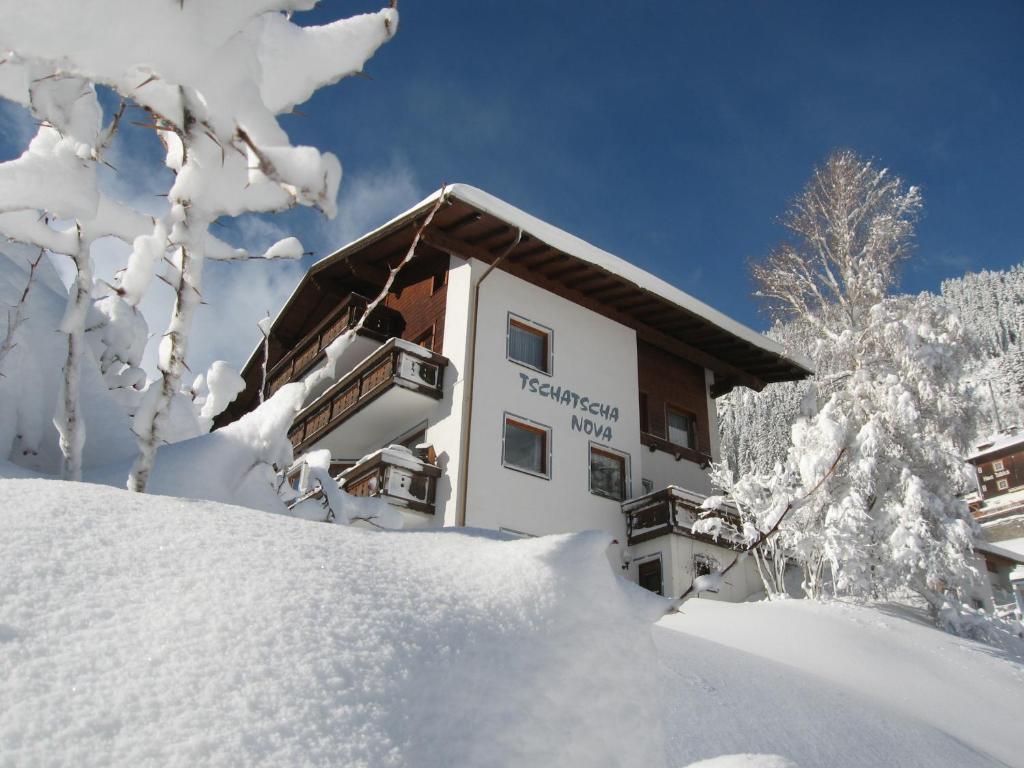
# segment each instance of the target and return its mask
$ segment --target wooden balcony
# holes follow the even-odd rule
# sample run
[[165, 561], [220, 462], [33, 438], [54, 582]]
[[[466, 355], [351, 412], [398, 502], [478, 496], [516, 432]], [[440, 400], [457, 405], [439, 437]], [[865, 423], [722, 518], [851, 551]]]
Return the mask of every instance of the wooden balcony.
[[409, 429], [426, 418], [443, 394], [443, 381], [448, 359], [411, 343], [393, 337], [364, 359], [297, 415], [289, 436], [297, 454], [314, 446], [329, 449], [336, 460], [357, 459], [393, 437]]
[[[290, 352], [267, 372], [267, 396], [271, 395], [285, 384], [299, 380], [324, 360], [324, 350], [332, 342], [348, 330], [355, 327], [367, 308], [369, 302], [365, 297], [352, 293], [343, 300], [337, 308], [296, 344]], [[376, 308], [358, 334], [378, 343], [400, 334], [404, 323], [400, 313], [382, 305]]]
[[[703, 513], [700, 506], [705, 497], [674, 485], [669, 487], [622, 503], [622, 511], [627, 517], [628, 544], [632, 545], [668, 534], [678, 534], [737, 550], [745, 548], [743, 542], [725, 532], [716, 540], [710, 535], [694, 531], [693, 524]], [[734, 510], [726, 509], [715, 514], [738, 524], [738, 519]]]
[[418, 458], [411, 452], [399, 446], [391, 446], [368, 455], [339, 476], [339, 485], [345, 492], [355, 496], [380, 497], [395, 506], [430, 515], [435, 513], [435, 494], [437, 479], [442, 475], [439, 467]]
[[647, 432], [641, 432], [641, 444], [647, 447], [651, 451], [661, 451], [673, 455], [677, 462], [684, 459], [698, 464], [703, 468], [708, 467], [712, 461], [711, 454], [699, 445], [697, 450], [671, 442], [666, 439]]

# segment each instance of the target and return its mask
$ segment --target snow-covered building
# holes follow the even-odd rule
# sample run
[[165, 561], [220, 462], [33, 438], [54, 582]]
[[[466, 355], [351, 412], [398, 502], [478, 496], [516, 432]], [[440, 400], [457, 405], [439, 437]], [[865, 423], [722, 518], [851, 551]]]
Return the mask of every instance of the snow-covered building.
[[979, 443], [967, 460], [976, 469], [977, 491], [968, 498], [972, 514], [981, 528], [983, 540], [976, 543], [976, 552], [983, 558], [991, 585], [996, 609], [1015, 605], [1020, 615], [1024, 615], [1024, 432], [1014, 429], [991, 436]]
[[[715, 569], [732, 557], [729, 541], [715, 542], [691, 529], [700, 502], [711, 490], [706, 467], [719, 456], [715, 398], [740, 385], [759, 390], [772, 383], [804, 378], [810, 364], [785, 353], [779, 345], [650, 274], [478, 189], [456, 184], [443, 189], [445, 199], [419, 240], [415, 258], [402, 269], [383, 303], [373, 311], [336, 369], [344, 373], [314, 390], [289, 434], [297, 456], [317, 448], [330, 450], [332, 474], [349, 494], [381, 496], [402, 509], [408, 527], [471, 526], [528, 536], [602, 528], [618, 540], [624, 570], [642, 585], [665, 594], [680, 594], [698, 574]], [[255, 407], [261, 385], [269, 395], [285, 384], [305, 377], [323, 361], [325, 347], [356, 323], [410, 247], [442, 191], [314, 265], [277, 316], [269, 336], [269, 352], [255, 351], [243, 371], [248, 387], [221, 419], [222, 424]], [[731, 571], [718, 597], [739, 600], [761, 589], [752, 565]]]

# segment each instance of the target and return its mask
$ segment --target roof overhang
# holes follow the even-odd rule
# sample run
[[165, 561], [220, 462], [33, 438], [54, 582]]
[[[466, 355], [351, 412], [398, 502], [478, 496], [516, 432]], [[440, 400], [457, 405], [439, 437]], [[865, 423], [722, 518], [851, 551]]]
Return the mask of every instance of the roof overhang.
[[[455, 184], [439, 190], [394, 219], [314, 264], [289, 298], [275, 320], [273, 332], [285, 342], [298, 332], [317, 302], [338, 299], [354, 283], [382, 285], [390, 267], [400, 262], [419, 227], [441, 194], [445, 199], [423, 236], [419, 249], [492, 263], [500, 260], [496, 267], [637, 329], [639, 338], [687, 358], [715, 372], [714, 396], [722, 394], [739, 384], [759, 391], [765, 384], [803, 379], [813, 371], [810, 361], [785, 351], [781, 345], [634, 265], [469, 185]], [[256, 349], [245, 366], [249, 370], [260, 355]], [[415, 272], [416, 259], [404, 269]]]

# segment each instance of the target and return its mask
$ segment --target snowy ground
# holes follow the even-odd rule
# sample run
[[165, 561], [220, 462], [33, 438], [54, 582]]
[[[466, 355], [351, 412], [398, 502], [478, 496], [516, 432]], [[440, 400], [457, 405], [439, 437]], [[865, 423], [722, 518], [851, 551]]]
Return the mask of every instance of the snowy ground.
[[656, 702], [636, 702], [627, 692], [655, 687], [649, 626], [661, 611], [660, 600], [614, 578], [604, 554], [610, 540], [600, 533], [511, 541], [460, 532], [384, 533], [320, 524], [208, 502], [140, 495], [100, 486], [45, 480], [0, 480], [0, 766], [65, 765], [611, 766], [661, 766], [663, 737]]
[[603, 553], [607, 539], [593, 534], [512, 541], [464, 532], [379, 533], [306, 522], [235, 507], [48, 480], [0, 480], [0, 765], [122, 765], [615, 766], [733, 768], [896, 766], [1024, 766], [1024, 668], [1021, 657], [936, 631], [905, 610], [790, 602], [734, 605], [698, 600], [649, 629], [662, 607], [658, 599], [613, 578]]
[[687, 603], [683, 614], [663, 619], [655, 629], [655, 640], [671, 694], [668, 718], [669, 748], [681, 764], [726, 753], [758, 752], [780, 755], [805, 768], [879, 766], [972, 768], [976, 766], [1024, 766], [1024, 657], [937, 631], [905, 608], [812, 603], [808, 601], [732, 604], [698, 600]]

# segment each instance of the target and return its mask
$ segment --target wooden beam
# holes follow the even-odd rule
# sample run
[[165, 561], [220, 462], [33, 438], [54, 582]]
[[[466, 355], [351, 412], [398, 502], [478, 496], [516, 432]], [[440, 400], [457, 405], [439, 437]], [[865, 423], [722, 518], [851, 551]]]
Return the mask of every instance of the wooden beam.
[[[518, 261], [532, 257], [550, 250], [550, 246], [544, 243], [540, 243], [532, 247], [520, 251], [517, 253], [512, 254], [507, 258], [511, 261]], [[524, 242], [526, 238], [526, 236], [524, 232]]]
[[608, 274], [601, 272], [596, 272], [573, 281], [566, 283], [577, 290], [582, 290], [583, 286], [597, 282], [606, 282], [613, 281], [616, 285], [618, 280], [614, 281]]
[[678, 308], [667, 306], [663, 304], [652, 304], [650, 307], [636, 310], [633, 314], [640, 318], [643, 322], [656, 325], [659, 318], [670, 317], [675, 317], [678, 313]]
[[616, 295], [635, 292], [638, 289], [632, 285], [624, 285], [621, 280], [617, 279], [612, 284], [589, 289], [581, 292], [588, 297], [597, 297], [603, 295]]
[[470, 224], [480, 220], [483, 215], [476, 211], [472, 211], [457, 219], [451, 224], [441, 228], [446, 234], [452, 235], [459, 230]]
[[466, 241], [479, 247], [484, 247], [482, 244], [491, 239], [510, 230], [509, 225], [501, 224], [501, 225], [485, 231], [482, 234]]
[[619, 297], [605, 298], [602, 300], [621, 311], [631, 310], [632, 308], [641, 306], [651, 303], [652, 299], [650, 296], [636, 289], [633, 290]]
[[585, 270], [591, 269], [589, 265], [581, 263], [577, 263], [564, 266], [543, 273], [547, 277], [560, 280], [567, 275]]
[[570, 258], [570, 257], [563, 253], [556, 251], [551, 255], [525, 266], [532, 271], [540, 271], [542, 268], [551, 264], [562, 262]]

